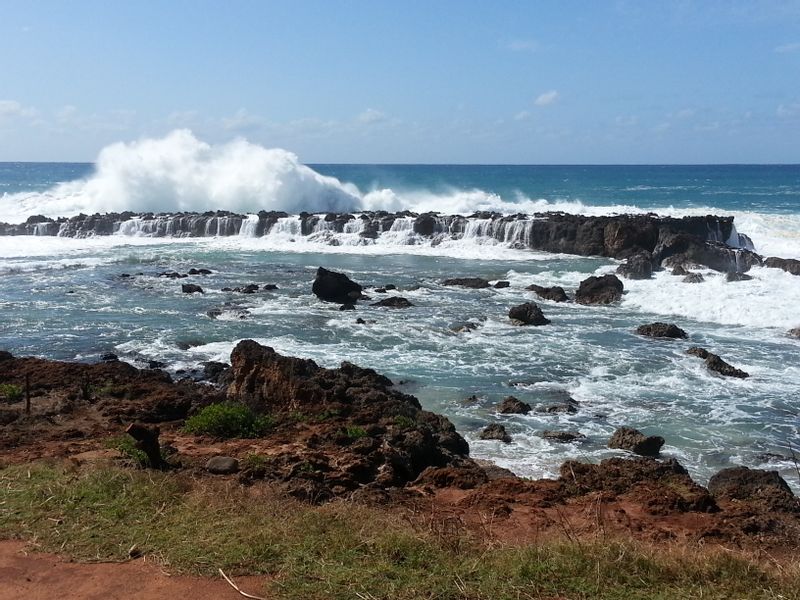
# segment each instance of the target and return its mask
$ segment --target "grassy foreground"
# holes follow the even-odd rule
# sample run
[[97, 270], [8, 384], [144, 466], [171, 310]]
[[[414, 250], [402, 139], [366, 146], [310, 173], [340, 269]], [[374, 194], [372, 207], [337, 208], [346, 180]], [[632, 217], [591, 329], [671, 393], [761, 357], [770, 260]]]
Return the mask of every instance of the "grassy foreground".
[[800, 598], [800, 569], [766, 567], [723, 551], [658, 548], [619, 542], [563, 543], [547, 542], [521, 547], [494, 544], [478, 539], [459, 526], [435, 521], [423, 515], [407, 519], [398, 513], [341, 502], [319, 507], [306, 506], [261, 487], [244, 489], [231, 482], [197, 482], [178, 475], [135, 471], [114, 466], [81, 470], [38, 464], [0, 469], [0, 537], [31, 539], [42, 549], [61, 552], [80, 560], [126, 560], [132, 547], [174, 570], [217, 576], [217, 567], [229, 573], [262, 573], [270, 575], [265, 592], [270, 598], [305, 599], [412, 599], [600, 598], [604, 599], [747, 598]]

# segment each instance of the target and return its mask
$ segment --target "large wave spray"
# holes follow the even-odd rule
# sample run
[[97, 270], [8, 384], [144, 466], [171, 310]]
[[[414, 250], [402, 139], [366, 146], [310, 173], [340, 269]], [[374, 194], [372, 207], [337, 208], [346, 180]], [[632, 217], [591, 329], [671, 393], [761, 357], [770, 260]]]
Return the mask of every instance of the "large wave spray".
[[130, 143], [115, 143], [103, 149], [98, 156], [95, 173], [87, 179], [63, 183], [42, 194], [17, 194], [3, 202], [4, 208], [0, 220], [17, 222], [35, 214], [56, 217], [109, 212], [159, 212], [202, 211], [223, 209], [242, 213], [263, 210], [324, 212], [329, 211], [344, 212], [359, 209], [362, 202], [357, 190], [345, 186], [334, 178], [324, 176], [301, 164], [296, 155], [281, 149], [268, 149], [241, 139], [215, 147], [199, 140], [189, 130], [176, 130], [159, 139], [144, 139]]

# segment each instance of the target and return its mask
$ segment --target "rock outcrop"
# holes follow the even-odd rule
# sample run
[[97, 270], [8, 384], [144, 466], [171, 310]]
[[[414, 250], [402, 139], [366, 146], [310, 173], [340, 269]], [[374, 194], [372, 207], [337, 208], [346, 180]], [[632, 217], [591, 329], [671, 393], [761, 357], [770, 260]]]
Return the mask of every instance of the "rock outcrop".
[[726, 362], [718, 355], [712, 353], [705, 349], [697, 347], [692, 347], [687, 350], [687, 354], [699, 357], [705, 361], [706, 366], [709, 370], [717, 373], [723, 376], [738, 378], [745, 378], [750, 377], [748, 373], [733, 366]]
[[649, 324], [642, 325], [637, 328], [636, 333], [643, 336], [657, 338], [686, 339], [688, 336], [685, 331], [674, 324], [670, 324], [661, 322], [657, 322]]
[[532, 409], [530, 405], [512, 396], [508, 396], [502, 401], [498, 407], [498, 412], [502, 414], [528, 414]]
[[614, 433], [610, 439], [608, 445], [609, 448], [626, 450], [642, 456], [658, 456], [661, 448], [665, 442], [664, 438], [660, 436], [647, 436], [638, 430], [627, 427], [620, 427]]
[[790, 487], [777, 471], [767, 471], [738, 466], [724, 469], [712, 476], [708, 485], [709, 492], [718, 500], [729, 500], [751, 502], [755, 502], [766, 505], [769, 509], [791, 512], [800, 512], [800, 501], [794, 495]]
[[581, 304], [610, 304], [618, 301], [621, 299], [624, 287], [622, 282], [614, 274], [607, 274], [599, 277], [595, 276], [591, 276], [581, 282], [575, 296], [575, 301]]
[[550, 320], [545, 317], [539, 307], [533, 301], [512, 307], [509, 311], [508, 315], [511, 320], [512, 324], [519, 325], [528, 325], [539, 326], [549, 324]]
[[526, 287], [526, 290], [535, 292], [540, 298], [557, 302], [564, 302], [568, 301], [568, 297], [564, 289], [559, 286], [546, 287], [533, 284]]
[[351, 280], [346, 274], [331, 271], [319, 266], [312, 287], [312, 292], [322, 301], [340, 304], [348, 304], [361, 298], [362, 286]]
[[486, 279], [474, 277], [468, 277], [464, 278], [455, 278], [445, 279], [440, 283], [444, 286], [456, 286], [474, 289], [484, 289], [490, 287], [490, 282]]

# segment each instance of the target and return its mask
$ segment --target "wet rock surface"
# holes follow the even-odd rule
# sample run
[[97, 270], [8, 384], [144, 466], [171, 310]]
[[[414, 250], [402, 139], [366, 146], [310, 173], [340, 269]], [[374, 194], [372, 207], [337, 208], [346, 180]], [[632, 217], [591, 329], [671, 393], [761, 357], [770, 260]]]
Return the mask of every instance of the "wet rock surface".
[[528, 302], [511, 308], [508, 313], [508, 315], [514, 325], [526, 325], [539, 326], [549, 324], [551, 321], [545, 317], [538, 305], [532, 302]]
[[531, 406], [513, 396], [508, 396], [502, 401], [498, 407], [498, 412], [502, 414], [528, 414], [531, 410]]
[[562, 287], [558, 286], [545, 287], [534, 284], [527, 286], [526, 290], [535, 292], [540, 298], [557, 302], [567, 302], [569, 299], [565, 291]]
[[323, 267], [319, 267], [317, 271], [315, 279], [312, 285], [312, 292], [322, 301], [340, 304], [347, 304], [359, 299], [361, 296], [362, 286], [352, 280], [345, 274], [328, 270]]
[[622, 297], [624, 287], [622, 282], [614, 274], [608, 274], [599, 277], [595, 276], [591, 276], [581, 282], [575, 296], [575, 302], [582, 304], [610, 304], [619, 301]]
[[657, 322], [649, 324], [642, 325], [637, 328], [636, 333], [643, 336], [657, 338], [686, 339], [688, 336], [685, 331], [674, 324], [670, 324], [661, 322]]
[[687, 350], [687, 354], [695, 356], [704, 360], [707, 368], [711, 371], [723, 376], [743, 379], [749, 377], [748, 373], [733, 366], [726, 362], [719, 356], [710, 352], [704, 348], [696, 347], [692, 347]]
[[661, 447], [665, 444], [664, 438], [660, 436], [647, 436], [638, 430], [627, 427], [620, 427], [614, 433], [610, 439], [608, 444], [608, 448], [627, 450], [635, 454], [654, 457], [659, 455]]

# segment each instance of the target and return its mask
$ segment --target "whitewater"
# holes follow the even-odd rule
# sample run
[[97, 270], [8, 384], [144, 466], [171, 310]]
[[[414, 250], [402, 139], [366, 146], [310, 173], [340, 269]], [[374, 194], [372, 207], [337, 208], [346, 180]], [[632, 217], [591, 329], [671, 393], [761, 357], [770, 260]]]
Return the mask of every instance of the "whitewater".
[[[265, 148], [242, 139], [219, 145], [207, 144], [181, 129], [161, 138], [114, 144], [101, 151], [94, 165], [0, 165], [0, 222], [21, 223], [34, 214], [54, 218], [107, 212], [170, 213], [226, 210], [247, 216], [237, 235], [183, 238], [151, 236], [138, 216], [126, 217], [113, 235], [76, 238], [54, 236], [0, 236], [0, 349], [60, 359], [94, 360], [107, 351], [141, 366], [155, 359], [176, 377], [190, 375], [208, 360], [225, 360], [238, 339], [252, 338], [285, 353], [314, 359], [328, 367], [347, 360], [385, 372], [429, 408], [447, 415], [470, 442], [473, 453], [531, 477], [554, 475], [564, 458], [598, 459], [614, 455], [604, 444], [617, 425], [629, 425], [667, 438], [664, 454], [678, 458], [701, 481], [721, 467], [737, 464], [778, 470], [798, 490], [790, 449], [800, 445], [800, 382], [799, 341], [786, 333], [799, 325], [800, 278], [778, 269], [753, 267], [750, 281], [728, 282], [723, 274], [702, 268], [703, 284], [687, 284], [663, 270], [647, 281], [624, 280], [626, 292], [618, 306], [592, 307], [543, 301], [524, 289], [530, 284], [563, 286], [570, 294], [587, 275], [615, 272], [619, 260], [521, 250], [515, 244], [483, 235], [479, 218], [471, 222], [469, 234], [433, 240], [414, 234], [409, 216], [374, 238], [362, 237], [358, 219], [343, 233], [327, 232], [324, 220], [310, 236], [299, 231], [299, 213], [428, 212], [469, 215], [479, 211], [532, 214], [553, 211], [593, 216], [654, 213], [665, 216], [730, 215], [761, 255], [800, 259], [800, 167], [596, 167], [304, 165], [291, 151]], [[318, 265], [341, 271], [366, 286], [394, 285], [415, 307], [395, 311], [360, 305], [354, 314], [317, 301], [309, 290]], [[638, 325], [658, 320], [674, 322], [690, 333], [690, 344], [706, 347], [752, 375], [749, 379], [732, 381], [711, 375], [699, 360], [685, 354], [686, 344], [648, 340], [632, 333]], [[567, 394], [581, 404], [576, 414], [498, 415], [493, 407], [507, 394], [541, 406]], [[535, 300], [553, 323], [531, 329], [512, 326], [506, 316], [509, 306]], [[510, 283], [505, 289], [471, 290], [441, 286], [442, 279], [454, 276], [476, 276]], [[494, 421], [504, 424], [514, 439], [510, 444], [477, 439], [481, 428]], [[588, 436], [582, 444], [559, 444], [540, 437], [543, 430], [575, 430]], [[258, 211], [288, 212], [264, 235], [253, 235]], [[247, 296], [221, 290], [251, 283], [277, 285], [277, 290]], [[214, 273], [175, 281], [156, 275], [166, 270], [185, 272], [203, 266]], [[205, 294], [181, 294], [181, 281], [201, 284]]]

